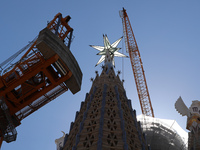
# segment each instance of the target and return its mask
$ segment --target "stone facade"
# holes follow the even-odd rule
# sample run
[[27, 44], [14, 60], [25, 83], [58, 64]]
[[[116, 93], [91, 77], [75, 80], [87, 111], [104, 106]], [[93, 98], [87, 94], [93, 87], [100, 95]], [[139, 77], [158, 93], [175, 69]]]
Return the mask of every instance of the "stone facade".
[[99, 77], [98, 72], [93, 82], [90, 92], [86, 94], [85, 101], [81, 103], [81, 108], [76, 114], [75, 121], [71, 123], [70, 133], [65, 136], [65, 138], [63, 150], [126, 150], [139, 150], [148, 149], [144, 136], [141, 130], [140, 124], [137, 120], [135, 111], [131, 108], [131, 101], [127, 98], [126, 93], [124, 89], [123, 84], [118, 75], [115, 74], [113, 67], [109, 67], [105, 65], [102, 72]]

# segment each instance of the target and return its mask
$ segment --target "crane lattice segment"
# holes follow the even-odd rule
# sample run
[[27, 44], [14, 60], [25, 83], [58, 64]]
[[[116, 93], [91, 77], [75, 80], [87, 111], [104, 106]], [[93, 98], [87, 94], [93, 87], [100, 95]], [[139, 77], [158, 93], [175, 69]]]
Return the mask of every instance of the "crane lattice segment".
[[121, 10], [120, 12], [120, 16], [122, 19], [124, 36], [125, 38], [126, 49], [129, 54], [132, 68], [134, 76], [138, 94], [139, 99], [141, 107], [142, 113], [147, 116], [151, 116], [154, 117], [154, 114], [151, 102], [147, 85], [145, 76], [142, 62], [139, 50], [137, 44], [132, 28], [127, 14], [125, 9], [123, 8], [122, 12]]
[[[82, 73], [75, 59], [71, 53], [69, 49], [71, 41], [72, 33], [73, 29], [68, 25], [68, 21], [70, 20], [70, 16], [63, 18], [62, 14], [58, 13], [54, 18], [47, 26], [46, 28], [41, 31], [38, 37], [31, 46], [28, 46], [28, 49], [22, 57], [17, 62], [2, 70], [0, 78], [1, 78], [0, 83], [0, 139], [2, 142], [2, 139], [7, 142], [13, 142], [16, 138], [16, 132], [15, 127], [21, 124], [21, 120], [28, 116], [63, 93], [69, 89], [74, 94], [80, 90], [80, 88], [82, 77]], [[66, 38], [68, 41], [67, 46], [65, 43]]]

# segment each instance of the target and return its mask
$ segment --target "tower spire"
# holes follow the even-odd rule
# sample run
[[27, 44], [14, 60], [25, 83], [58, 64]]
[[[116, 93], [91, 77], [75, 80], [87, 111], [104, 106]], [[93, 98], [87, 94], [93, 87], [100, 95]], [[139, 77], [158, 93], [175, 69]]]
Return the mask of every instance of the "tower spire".
[[93, 80], [92, 85], [90, 92], [86, 94], [85, 101], [81, 103], [80, 111], [76, 113], [75, 119], [70, 128], [69, 135], [65, 138], [63, 150], [102, 150], [106, 149], [113, 150], [127, 150], [129, 149], [142, 150], [140, 149], [147, 150], [147, 146], [146, 144], [144, 135], [142, 133], [140, 125], [137, 121], [135, 111], [132, 109], [131, 102], [127, 97], [123, 84], [118, 75], [116, 76], [113, 68], [114, 64], [114, 56], [128, 57], [118, 52], [117, 51], [121, 48], [116, 48], [119, 43], [121, 38], [112, 44], [111, 45], [106, 35], [103, 35], [104, 41], [104, 47], [100, 46], [90, 46], [100, 51], [97, 55], [102, 55], [97, 65], [103, 61], [104, 63], [103, 70], [100, 75], [97, 74], [95, 79]]

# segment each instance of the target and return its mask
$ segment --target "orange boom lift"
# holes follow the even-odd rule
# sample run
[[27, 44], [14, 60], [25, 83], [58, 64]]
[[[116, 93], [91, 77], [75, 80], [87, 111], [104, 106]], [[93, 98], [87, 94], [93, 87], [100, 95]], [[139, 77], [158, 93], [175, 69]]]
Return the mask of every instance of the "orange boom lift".
[[127, 14], [125, 9], [123, 8], [122, 12], [121, 10], [120, 12], [120, 16], [122, 19], [124, 36], [125, 38], [126, 49], [129, 54], [132, 68], [134, 76], [138, 94], [139, 99], [142, 112], [144, 115], [154, 117], [154, 114], [150, 98], [146, 80], [145, 76], [142, 62], [140, 54], [138, 47], [133, 31]]
[[[63, 18], [61, 13], [58, 13], [51, 22], [48, 23], [47, 27], [40, 32], [39, 36], [24, 48], [11, 57], [10, 60], [17, 56], [24, 51], [24, 55], [18, 61], [11, 65], [6, 65], [8, 61], [3, 62], [0, 66], [2, 70], [1, 69], [0, 84], [0, 145], [1, 147], [2, 141], [11, 142], [16, 140], [17, 133], [15, 128], [21, 124], [21, 120], [28, 116], [69, 89], [74, 94], [80, 90], [81, 83], [82, 79], [82, 73], [75, 59], [69, 50], [71, 42], [72, 34], [73, 29], [68, 25], [68, 21], [70, 20], [70, 16]], [[66, 45], [66, 39], [68, 43]]]

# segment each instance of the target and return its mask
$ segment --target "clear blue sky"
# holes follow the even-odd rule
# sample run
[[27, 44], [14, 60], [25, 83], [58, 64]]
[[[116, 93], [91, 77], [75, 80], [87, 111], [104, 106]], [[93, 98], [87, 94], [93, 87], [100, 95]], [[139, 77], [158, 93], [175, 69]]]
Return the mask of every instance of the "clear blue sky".
[[[191, 105], [192, 100], [200, 100], [200, 95], [199, 88], [200, 82], [199, 78], [200, 72], [200, 61], [199, 57], [200, 53], [200, 47], [199, 43], [200, 39], [200, 28], [200, 1], [198, 0], [136, 0], [103, 0], [99, 1], [89, 0], [80, 1], [54, 0], [36, 0], [32, 1], [22, 0], [15, 1], [8, 0], [0, 2], [0, 42], [1, 40], [0, 49], [1, 53], [0, 58], [0, 63], [23, 47], [36, 36], [57, 13], [61, 12], [63, 16], [70, 15], [72, 19], [69, 24], [74, 30], [74, 39], [71, 46], [71, 50], [78, 62], [83, 73], [82, 90], [74, 96], [68, 91], [33, 114], [23, 120], [21, 125], [17, 129], [18, 135], [16, 141], [8, 144], [4, 142], [2, 146], [2, 150], [55, 150], [56, 146], [54, 140], [62, 136], [61, 130], [68, 133], [70, 124], [75, 119], [75, 112], [79, 110], [81, 101], [84, 101], [86, 92], [89, 92], [91, 85], [90, 78], [95, 76], [95, 70], [101, 71], [101, 66], [94, 67], [100, 56], [96, 55], [97, 51], [88, 45], [98, 45], [103, 46], [103, 34], [107, 34], [110, 41], [112, 43], [123, 35], [121, 18], [119, 16], [119, 12], [124, 6], [127, 11], [139, 48], [144, 66], [145, 73], [155, 115], [158, 118], [176, 120], [184, 130], [186, 125], [186, 117], [181, 117], [175, 109], [174, 104], [178, 97], [181, 96], [188, 107]], [[141, 114], [141, 111], [129, 58], [124, 59], [124, 77], [125, 81], [124, 86], [127, 92], [128, 98], [132, 100], [133, 108], [137, 109], [137, 114]], [[116, 71], [122, 70], [122, 58], [115, 58], [116, 62]], [[119, 44], [125, 53], [124, 41]]]

